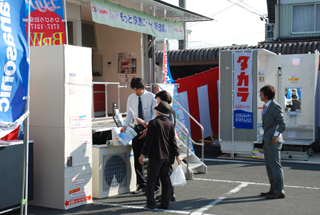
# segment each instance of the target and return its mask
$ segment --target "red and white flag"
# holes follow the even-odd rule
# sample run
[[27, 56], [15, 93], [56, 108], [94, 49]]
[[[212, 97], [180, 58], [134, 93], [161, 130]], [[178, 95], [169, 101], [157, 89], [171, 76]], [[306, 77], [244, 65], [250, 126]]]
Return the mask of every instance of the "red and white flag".
[[[201, 73], [181, 79], [176, 80], [176, 82], [179, 86], [178, 91], [181, 104], [191, 115], [193, 117], [203, 126], [204, 130], [204, 138], [218, 133], [219, 107], [218, 100], [219, 102], [218, 95], [219, 67]], [[185, 119], [188, 129], [191, 134], [192, 139], [196, 141], [202, 138], [201, 130], [199, 126], [191, 119], [185, 113]]]

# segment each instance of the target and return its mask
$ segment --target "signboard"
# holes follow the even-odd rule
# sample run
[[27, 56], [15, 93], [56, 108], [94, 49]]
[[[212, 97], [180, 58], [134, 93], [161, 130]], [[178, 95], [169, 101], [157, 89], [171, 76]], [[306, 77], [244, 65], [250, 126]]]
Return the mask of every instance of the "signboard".
[[[28, 4], [30, 4], [31, 11], [30, 18], [30, 40], [28, 39], [31, 46], [40, 46], [57, 45], [61, 45], [65, 44], [65, 24], [63, 20], [64, 19], [63, 12], [62, 0], [48, 1], [50, 0], [25, 0], [26, 4], [26, 15], [28, 10]], [[28, 22], [26, 22], [26, 29], [28, 33]], [[27, 19], [29, 18], [27, 15]]]
[[295, 83], [293, 84], [299, 83], [299, 76], [294, 75], [290, 75], [288, 78], [288, 82], [292, 84]]
[[27, 61], [28, 55], [28, 47], [26, 39], [26, 33], [25, 24], [23, 20], [25, 16], [25, 0], [0, 0], [1, 8], [0, 12], [1, 20], [0, 34], [2, 35], [0, 38], [0, 52], [2, 57], [0, 59], [0, 78], [1, 82], [0, 101], [0, 138], [8, 134], [20, 125], [26, 117], [28, 113], [24, 113], [25, 106], [25, 102], [24, 98], [27, 94], [28, 83], [29, 65]]
[[252, 83], [252, 53], [239, 52], [235, 52], [234, 55], [234, 127], [244, 129], [253, 129], [253, 123], [252, 102], [253, 86]]
[[148, 34], [154, 36], [158, 38], [166, 38], [182, 40], [184, 39], [184, 33], [183, 22], [174, 22], [163, 19], [160, 19], [143, 12], [138, 11], [130, 8], [130, 9], [117, 4], [114, 4], [108, 1], [102, 0], [91, 0], [91, 5], [92, 19], [94, 22], [132, 31]]

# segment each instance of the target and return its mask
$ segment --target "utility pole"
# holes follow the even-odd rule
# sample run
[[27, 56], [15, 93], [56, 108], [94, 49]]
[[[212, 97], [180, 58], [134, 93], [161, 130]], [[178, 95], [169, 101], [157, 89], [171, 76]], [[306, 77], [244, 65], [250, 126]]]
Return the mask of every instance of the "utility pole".
[[[187, 31], [186, 24], [184, 21], [184, 40], [179, 40], [179, 50], [186, 49], [187, 47]], [[186, 9], [186, 0], [179, 0], [179, 7], [181, 7], [185, 9]]]

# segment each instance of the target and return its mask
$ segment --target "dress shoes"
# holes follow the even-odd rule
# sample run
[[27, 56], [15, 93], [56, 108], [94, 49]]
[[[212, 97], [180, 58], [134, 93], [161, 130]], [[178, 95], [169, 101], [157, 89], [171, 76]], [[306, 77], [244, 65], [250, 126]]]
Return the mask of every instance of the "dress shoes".
[[144, 193], [146, 189], [144, 188], [138, 188], [137, 190], [132, 192], [132, 194], [137, 194]]
[[273, 191], [268, 191], [270, 192], [262, 192], [261, 195], [264, 196], [272, 195], [273, 193]]
[[[171, 202], [176, 202], [176, 197], [175, 196], [171, 196]], [[160, 195], [155, 198], [160, 202], [161, 202], [161, 200], [162, 196]]]
[[285, 198], [285, 194], [281, 193], [282, 194], [278, 194], [272, 193], [274, 194], [268, 195], [265, 197], [268, 199], [272, 199]]
[[151, 209], [155, 209], [157, 207], [155, 205], [151, 206], [147, 205], [144, 207]]
[[163, 210], [168, 209], [169, 209], [169, 206], [166, 207], [160, 204], [155, 208], [160, 209], [165, 209]]

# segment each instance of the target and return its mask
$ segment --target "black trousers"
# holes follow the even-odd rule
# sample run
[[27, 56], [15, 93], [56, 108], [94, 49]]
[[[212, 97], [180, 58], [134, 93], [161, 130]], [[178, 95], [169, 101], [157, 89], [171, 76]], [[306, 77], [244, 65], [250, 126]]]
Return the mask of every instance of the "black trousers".
[[[170, 168], [169, 174], [170, 176], [173, 171], [172, 165], [173, 163], [171, 160], [170, 164], [171, 162], [170, 167]], [[158, 185], [159, 183], [160, 185], [160, 176], [158, 176], [156, 187], [157, 189]], [[172, 186], [171, 198], [174, 197], [174, 187]]]
[[[138, 134], [132, 141], [132, 145], [134, 156], [134, 165], [137, 178], [137, 182], [138, 188], [145, 188], [146, 186], [146, 178], [144, 172], [144, 167], [139, 162], [139, 158], [141, 154], [142, 149], [145, 141], [145, 138], [140, 139], [138, 138], [142, 135], [140, 133], [143, 129], [140, 128], [142, 127], [135, 126], [134, 129]], [[155, 189], [159, 190], [160, 188], [160, 180], [158, 179], [156, 184], [155, 185]]]
[[171, 199], [172, 187], [170, 177], [170, 165], [171, 167], [170, 159], [164, 160], [157, 160], [149, 159], [148, 168], [148, 174], [146, 192], [147, 202], [147, 206], [155, 206], [156, 204], [155, 197], [154, 199], [154, 194], [155, 186], [158, 180], [158, 176], [160, 178], [162, 186], [162, 190], [161, 205], [164, 207], [169, 207], [170, 205]]
[[140, 129], [136, 126], [134, 129], [138, 134], [132, 141], [132, 145], [134, 156], [134, 165], [136, 173], [137, 178], [137, 182], [138, 188], [145, 188], [146, 186], [146, 180], [144, 172], [144, 167], [139, 162], [139, 158], [141, 154], [142, 149], [144, 144], [145, 138], [139, 139], [140, 135], [141, 137], [140, 131], [141, 133], [142, 129]]

